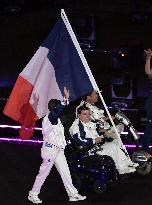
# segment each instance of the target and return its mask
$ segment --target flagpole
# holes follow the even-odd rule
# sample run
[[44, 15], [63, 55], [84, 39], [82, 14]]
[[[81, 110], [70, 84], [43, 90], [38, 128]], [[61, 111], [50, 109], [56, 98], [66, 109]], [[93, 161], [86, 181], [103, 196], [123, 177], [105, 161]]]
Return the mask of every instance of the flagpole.
[[88, 64], [84, 55], [80, 46], [76, 37], [69, 21], [64, 10], [65, 9], [61, 9], [61, 16], [64, 23], [73, 42], [80, 58], [83, 64], [89, 78], [94, 89], [95, 90], [97, 91], [101, 100], [106, 111], [114, 129], [117, 136], [120, 140], [119, 141], [120, 146], [124, 148], [123, 149], [126, 151], [127, 155], [128, 153], [125, 146], [123, 144], [121, 140], [120, 135], [117, 130], [110, 113], [106, 104], [99, 88], [92, 73]]
[[72, 28], [68, 19], [64, 11], [64, 9], [61, 9], [61, 16], [64, 22], [70, 36], [74, 44], [80, 58], [84, 66], [90, 80], [94, 89], [97, 90], [98, 88], [98, 87], [89, 67], [87, 62], [82, 51], [78, 42]]

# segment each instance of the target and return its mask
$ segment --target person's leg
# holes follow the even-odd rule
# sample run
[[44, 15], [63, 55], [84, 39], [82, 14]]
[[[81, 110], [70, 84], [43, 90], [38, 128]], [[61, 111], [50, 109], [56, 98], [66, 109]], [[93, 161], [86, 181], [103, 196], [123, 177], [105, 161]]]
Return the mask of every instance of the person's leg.
[[47, 176], [48, 176], [53, 165], [58, 151], [56, 149], [52, 148], [49, 150], [50, 152], [48, 156], [42, 156], [43, 160], [43, 161], [40, 167], [38, 175], [37, 175], [33, 186], [30, 192], [29, 193], [28, 199], [34, 203], [42, 203], [40, 199], [38, 197], [39, 192], [40, 194], [40, 190]]
[[109, 133], [113, 136], [111, 137], [115, 140], [113, 141], [118, 147], [119, 145], [119, 148], [124, 150], [124, 151], [128, 157], [129, 159], [129, 155], [128, 152], [121, 139], [121, 134], [120, 136], [121, 133], [124, 129], [124, 125], [120, 123], [121, 124], [116, 125], [116, 128], [118, 132], [119, 136], [117, 135], [113, 126], [111, 127]]
[[62, 179], [66, 190], [68, 195], [73, 194], [74, 194], [78, 193], [77, 189], [73, 186], [72, 180], [69, 168], [67, 162], [66, 158], [64, 154], [64, 151], [61, 150], [58, 154], [55, 161], [54, 165], [55, 165]]
[[149, 147], [152, 137], [152, 116], [150, 115], [149, 114], [147, 121], [146, 128], [142, 141], [142, 147], [145, 152], [149, 153], [150, 152], [150, 148]]
[[103, 145], [102, 146], [103, 150], [100, 152], [98, 152], [98, 154], [110, 156], [114, 161], [117, 169], [120, 174], [121, 174], [127, 173], [134, 172], [136, 171], [134, 167], [130, 167], [128, 166], [132, 163], [131, 162], [130, 158], [127, 157], [125, 153], [121, 150], [119, 146], [118, 146], [113, 142], [108, 142]]
[[64, 154], [64, 151], [61, 150], [58, 154], [56, 158], [55, 163], [54, 163], [61, 177], [67, 193], [69, 197], [70, 202], [71, 201], [74, 201], [83, 200], [87, 198], [84, 196], [79, 195], [77, 190], [73, 185], [71, 176], [69, 168], [67, 162], [66, 158]]
[[151, 152], [150, 151], [149, 147], [152, 137], [152, 100], [150, 96], [149, 97], [146, 103], [146, 108], [145, 106], [147, 115], [147, 120], [145, 132], [142, 140], [142, 147], [143, 149], [147, 154]]

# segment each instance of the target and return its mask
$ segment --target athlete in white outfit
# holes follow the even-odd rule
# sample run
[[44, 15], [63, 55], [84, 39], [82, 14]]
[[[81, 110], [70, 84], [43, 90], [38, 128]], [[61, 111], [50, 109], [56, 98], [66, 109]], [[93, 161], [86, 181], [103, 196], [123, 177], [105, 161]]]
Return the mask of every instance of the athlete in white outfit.
[[39, 172], [39, 173], [36, 178], [33, 186], [30, 192], [29, 191], [28, 199], [32, 202], [36, 204], [40, 204], [43, 201], [39, 199], [38, 195], [40, 192], [42, 186], [46, 178], [49, 174], [53, 165], [55, 165], [61, 177], [67, 193], [69, 197], [69, 201], [77, 201], [86, 199], [86, 196], [83, 196], [79, 195], [77, 189], [73, 186], [71, 177], [68, 165], [64, 153], [64, 149], [66, 145], [66, 143], [64, 133], [64, 128], [59, 118], [66, 105], [68, 101], [69, 96], [69, 92], [65, 87], [64, 90], [65, 99], [62, 103], [58, 100], [54, 99], [50, 100], [48, 107], [50, 112], [45, 116], [43, 120], [42, 125], [43, 141], [44, 139], [43, 145], [41, 149], [41, 154], [43, 161], [40, 167]]
[[[77, 144], [77, 145], [84, 146], [96, 144], [103, 140], [103, 133], [100, 132], [100, 127], [97, 127], [96, 123], [90, 121], [90, 109], [84, 105], [78, 108], [77, 111], [78, 118], [76, 119], [75, 120], [70, 128], [70, 133], [73, 139]], [[110, 156], [114, 161], [119, 174], [123, 174], [135, 172], [136, 170], [134, 166], [132, 166], [130, 158], [129, 159], [121, 148], [113, 141], [111, 142], [106, 142], [102, 145], [99, 145], [100, 147], [99, 151], [97, 151], [97, 154]]]
[[[77, 110], [80, 106], [85, 105], [90, 109], [90, 114], [91, 114], [90, 118], [92, 122], [93, 121], [97, 123], [100, 123], [100, 127], [107, 130], [111, 129], [111, 125], [107, 122], [109, 119], [109, 117], [104, 115], [104, 110], [101, 109], [96, 106], [95, 103], [98, 102], [98, 95], [96, 91], [94, 89], [92, 92], [87, 95], [85, 99], [80, 102], [80, 104], [76, 109], [76, 116], [77, 114]], [[124, 130], [124, 126], [121, 122], [117, 128], [119, 133]], [[112, 118], [114, 119], [113, 115]]]
[[[110, 124], [106, 121], [109, 120], [109, 117], [104, 115], [104, 110], [101, 109], [96, 106], [95, 103], [98, 102], [98, 95], [96, 91], [94, 89], [92, 92], [87, 95], [85, 99], [81, 101], [80, 105], [76, 108], [76, 117], [77, 115], [77, 111], [80, 106], [84, 105], [90, 109], [90, 117], [91, 121], [99, 124], [102, 129], [103, 127], [103, 131], [109, 135], [114, 139], [113, 143], [114, 143], [122, 149], [127, 155], [129, 162], [130, 160], [130, 165], [135, 167], [135, 169], [138, 165], [138, 163], [136, 163], [132, 162], [126, 149], [122, 142], [121, 138], [120, 137], [118, 138], [117, 134], [116, 134], [114, 129], [112, 125], [111, 127]], [[121, 133], [124, 129], [124, 124], [120, 123], [116, 125], [116, 128], [118, 132], [118, 134], [122, 134]], [[114, 119], [113, 115], [112, 118]]]

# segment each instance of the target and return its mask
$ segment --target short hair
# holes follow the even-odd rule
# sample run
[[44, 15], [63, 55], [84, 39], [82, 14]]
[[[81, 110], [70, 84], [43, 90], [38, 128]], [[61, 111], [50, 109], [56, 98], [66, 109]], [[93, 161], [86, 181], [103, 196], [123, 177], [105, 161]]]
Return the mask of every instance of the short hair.
[[83, 97], [84, 101], [86, 101], [87, 97], [92, 95], [92, 94], [94, 90], [93, 90], [88, 93]]
[[56, 99], [51, 99], [48, 104], [48, 108], [50, 112], [56, 107], [61, 104], [61, 101]]
[[78, 106], [77, 113], [78, 114], [82, 114], [80, 113], [84, 110], [90, 110], [85, 104], [83, 105], [79, 107]]

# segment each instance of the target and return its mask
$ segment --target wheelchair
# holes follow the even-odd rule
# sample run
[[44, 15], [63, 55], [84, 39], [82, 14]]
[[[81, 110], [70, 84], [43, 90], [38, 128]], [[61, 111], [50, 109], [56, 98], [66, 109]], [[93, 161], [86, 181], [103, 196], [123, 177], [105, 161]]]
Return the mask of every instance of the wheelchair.
[[[87, 191], [91, 190], [95, 193], [100, 194], [104, 193], [108, 188], [108, 187], [113, 186], [117, 184], [119, 179], [119, 175], [116, 169], [115, 164], [112, 158], [108, 156], [104, 155], [103, 156], [96, 154], [97, 149], [98, 150], [96, 146], [86, 147], [82, 148], [77, 146], [72, 142], [73, 143], [70, 142], [67, 146], [66, 151], [68, 163], [70, 169], [73, 182], [74, 186], [79, 190]], [[91, 156], [90, 153], [90, 149], [91, 151]]]
[[139, 144], [138, 141], [140, 137], [139, 136], [137, 132], [134, 128], [131, 122], [122, 112], [118, 111], [115, 116], [115, 117], [117, 120], [125, 125], [131, 133], [135, 141], [136, 149], [133, 153], [132, 156], [132, 161], [139, 164], [140, 165], [136, 168], [136, 172], [141, 175], [146, 175], [150, 173], [152, 169], [152, 161], [151, 157], [149, 160], [146, 156], [146, 153], [142, 150], [139, 148]]

